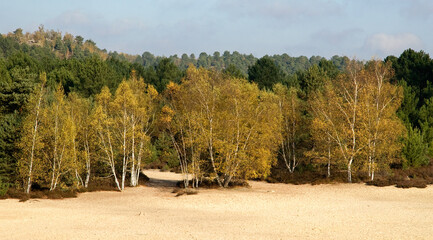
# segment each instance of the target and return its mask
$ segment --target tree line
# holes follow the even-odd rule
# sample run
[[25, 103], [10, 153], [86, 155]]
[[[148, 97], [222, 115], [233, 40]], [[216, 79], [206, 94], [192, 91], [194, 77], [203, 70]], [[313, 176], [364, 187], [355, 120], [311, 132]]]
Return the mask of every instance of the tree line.
[[[390, 56], [383, 60], [360, 61], [345, 59], [343, 65], [336, 65], [335, 61], [323, 59], [305, 69], [288, 75], [274, 58], [264, 56], [247, 67], [246, 73], [234, 65], [220, 67], [198, 67], [193, 62], [184, 70], [167, 57], [148, 67], [109, 56], [105, 59], [93, 54], [79, 58], [63, 58], [45, 51], [43, 47], [32, 46], [32, 51], [18, 48], [0, 59], [0, 95], [1, 107], [0, 130], [0, 179], [3, 185], [12, 186], [29, 192], [35, 184], [51, 190], [85, 188], [95, 178], [111, 178], [115, 187], [122, 191], [127, 185], [136, 186], [144, 165], [179, 169], [184, 176], [186, 186], [198, 187], [203, 179], [209, 178], [225, 188], [235, 179], [266, 178], [277, 165], [285, 167], [288, 174], [305, 171], [325, 171], [328, 177], [345, 170], [349, 183], [354, 175], [365, 175], [372, 180], [378, 175], [388, 174], [391, 168], [409, 168], [427, 165], [432, 154], [431, 111], [432, 96], [430, 84], [433, 62], [427, 53], [407, 50], [398, 57]], [[0, 38], [1, 42], [11, 42], [10, 37]]]
[[[81, 59], [92, 55], [96, 55], [105, 60], [110, 58], [140, 65], [146, 68], [153, 67], [159, 64], [161, 60], [168, 58], [172, 62], [182, 71], [186, 70], [190, 64], [197, 67], [212, 68], [220, 71], [232, 66], [236, 67], [243, 75], [247, 76], [248, 67], [254, 64], [259, 59], [251, 54], [242, 54], [236, 51], [225, 51], [221, 53], [216, 51], [212, 54], [202, 52], [198, 55], [185, 53], [178, 56], [177, 54], [165, 57], [157, 56], [147, 51], [140, 55], [132, 55], [124, 53], [113, 52], [98, 48], [95, 42], [90, 39], [85, 39], [81, 36], [74, 36], [68, 33], [63, 33], [59, 31], [46, 30], [42, 24], [34, 33], [25, 32], [20, 27], [12, 32], [3, 35], [0, 41], [3, 46], [3, 54], [0, 50], [0, 56], [6, 57], [10, 54], [19, 49], [38, 57], [42, 55], [54, 56], [64, 59]], [[268, 56], [281, 68], [283, 73], [287, 75], [291, 75], [307, 69], [312, 66], [317, 64], [324, 58], [320, 56], [313, 56], [309, 58], [305, 56], [294, 57], [286, 54]], [[347, 57], [335, 55], [330, 59], [336, 67], [341, 70], [345, 68], [345, 63], [348, 59]]]
[[[160, 95], [152, 85], [147, 84], [133, 72], [128, 80], [123, 80], [112, 94], [106, 86], [90, 100], [71, 92], [66, 95], [60, 83], [52, 90], [46, 87], [46, 74], [40, 74], [40, 81], [30, 95], [25, 108], [26, 114], [22, 122], [21, 137], [18, 141], [19, 158], [17, 164], [20, 183], [28, 194], [33, 182], [48, 186], [51, 191], [60, 185], [64, 187], [87, 188], [92, 173], [103, 177], [111, 176], [118, 190], [123, 190], [126, 184], [136, 186], [145, 160], [152, 156], [152, 130], [169, 137], [187, 186], [198, 187], [203, 178], [212, 178], [222, 187], [227, 187], [234, 178], [265, 178], [279, 157], [285, 162], [288, 174], [293, 173], [300, 164], [312, 164], [308, 159], [320, 160], [314, 164], [327, 164], [328, 176], [333, 171], [347, 170], [347, 180], [351, 183], [353, 172], [367, 171], [373, 181], [376, 171], [386, 170], [395, 161], [402, 146], [400, 140], [403, 136], [404, 126], [396, 114], [403, 96], [401, 87], [391, 84], [391, 65], [374, 59], [365, 65], [352, 61], [346, 71], [338, 74], [335, 78], [321, 78], [305, 100], [299, 97], [300, 89], [277, 83], [269, 89], [256, 83], [218, 71], [190, 66], [180, 84], [170, 81]], [[301, 144], [311, 144], [309, 148]]]

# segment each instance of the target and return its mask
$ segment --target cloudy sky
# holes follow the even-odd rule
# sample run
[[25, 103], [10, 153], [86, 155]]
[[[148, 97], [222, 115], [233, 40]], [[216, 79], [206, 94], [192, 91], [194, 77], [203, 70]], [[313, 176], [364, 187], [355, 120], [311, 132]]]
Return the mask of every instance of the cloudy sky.
[[17, 0], [11, 1], [5, 0], [0, 2], [0, 33], [13, 32], [17, 27], [33, 33], [42, 23], [48, 29], [71, 33], [95, 41], [100, 48], [133, 54], [140, 54], [146, 51], [165, 56], [176, 54], [206, 52], [211, 54], [215, 51], [236, 51], [257, 56], [287, 53], [292, 56], [306, 55], [305, 56], [319, 55], [330, 58], [334, 55], [343, 55], [365, 59], [376, 57], [382, 58], [388, 55], [399, 55], [404, 49], [411, 48], [433, 53], [433, 1], [429, 0], [252, 0], [165, 0], [83, 1], [79, 0], [69, 1], [50, 0], [28, 1]]

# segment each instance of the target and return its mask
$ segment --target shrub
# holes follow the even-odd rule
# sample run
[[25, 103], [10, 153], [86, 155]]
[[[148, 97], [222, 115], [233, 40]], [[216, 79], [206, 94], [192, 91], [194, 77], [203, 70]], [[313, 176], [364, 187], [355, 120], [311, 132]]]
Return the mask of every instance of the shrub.
[[[216, 179], [204, 178], [200, 180], [199, 184], [199, 188], [212, 189], [213, 189], [220, 188]], [[240, 179], [235, 179], [230, 182], [229, 183], [228, 188], [243, 187], [249, 188], [250, 186], [246, 180]], [[182, 181], [178, 181], [175, 185], [179, 188], [184, 188], [184, 182]], [[192, 180], [189, 181], [190, 186], [192, 186]]]
[[[113, 181], [111, 178], [95, 177], [94, 178], [93, 177], [89, 183], [89, 184], [88, 188], [84, 189], [84, 187], [81, 191], [93, 192], [96, 191], [118, 191], [118, 190], [115, 186]], [[141, 176], [140, 174], [140, 178], [141, 180]]]
[[1, 197], [5, 196], [9, 189], [10, 185], [8, 182], [3, 182], [1, 178], [0, 179], [0, 197]]
[[32, 191], [29, 193], [29, 197], [32, 198], [37, 198], [41, 199], [39, 198], [44, 198], [45, 195], [44, 192], [38, 190], [36, 191]]
[[423, 134], [416, 128], [414, 129], [410, 127], [406, 138], [404, 141], [404, 145], [402, 150], [403, 160], [403, 168], [406, 169], [412, 167], [417, 167], [424, 166], [429, 164], [429, 160], [427, 156], [428, 146], [423, 139]]
[[401, 181], [396, 184], [396, 187], [399, 188], [410, 188], [414, 187], [419, 188], [426, 188], [427, 186], [425, 181], [423, 180], [407, 180], [405, 181]]
[[395, 184], [392, 180], [388, 179], [376, 179], [372, 181], [369, 181], [365, 184], [370, 185], [380, 187], [390, 186]]
[[48, 198], [51, 199], [56, 199], [69, 198], [73, 198], [77, 197], [77, 193], [76, 191], [68, 190], [56, 190], [52, 191], [49, 191], [45, 193]]

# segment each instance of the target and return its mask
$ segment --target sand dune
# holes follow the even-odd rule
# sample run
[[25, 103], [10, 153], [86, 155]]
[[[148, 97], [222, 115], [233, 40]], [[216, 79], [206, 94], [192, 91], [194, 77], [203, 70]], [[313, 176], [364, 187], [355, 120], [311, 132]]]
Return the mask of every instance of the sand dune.
[[250, 182], [252, 187], [227, 190], [200, 190], [197, 195], [185, 195], [177, 197], [172, 193], [173, 185], [180, 175], [155, 171], [145, 171], [152, 181], [145, 187], [129, 188], [123, 192], [97, 192], [80, 194], [78, 198], [59, 200], [31, 200], [23, 203], [10, 199], [0, 201], [0, 239], [164, 239], [433, 239], [433, 186], [423, 189], [400, 189], [393, 187], [378, 188], [361, 184], [342, 184], [313, 186], [301, 185], [270, 184], [261, 182]]

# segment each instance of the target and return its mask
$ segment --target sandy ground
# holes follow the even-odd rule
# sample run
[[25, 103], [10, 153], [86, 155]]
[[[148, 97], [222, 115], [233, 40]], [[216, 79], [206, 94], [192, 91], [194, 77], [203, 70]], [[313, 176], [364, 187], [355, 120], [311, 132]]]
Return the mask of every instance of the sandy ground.
[[172, 173], [164, 173], [156, 171], [145, 171], [151, 179], [149, 186], [128, 189], [123, 192], [103, 192], [85, 193], [74, 199], [54, 200], [32, 200], [22, 203], [12, 199], [0, 200], [0, 239], [164, 239], [433, 239], [433, 186], [423, 189], [400, 189], [393, 187], [378, 188], [359, 184], [342, 184], [313, 186], [303, 185], [268, 184], [261, 182], [251, 182], [252, 188], [248, 189], [214, 190], [200, 190], [197, 195], [184, 195], [176, 198], [172, 192], [174, 181], [180, 177]]

